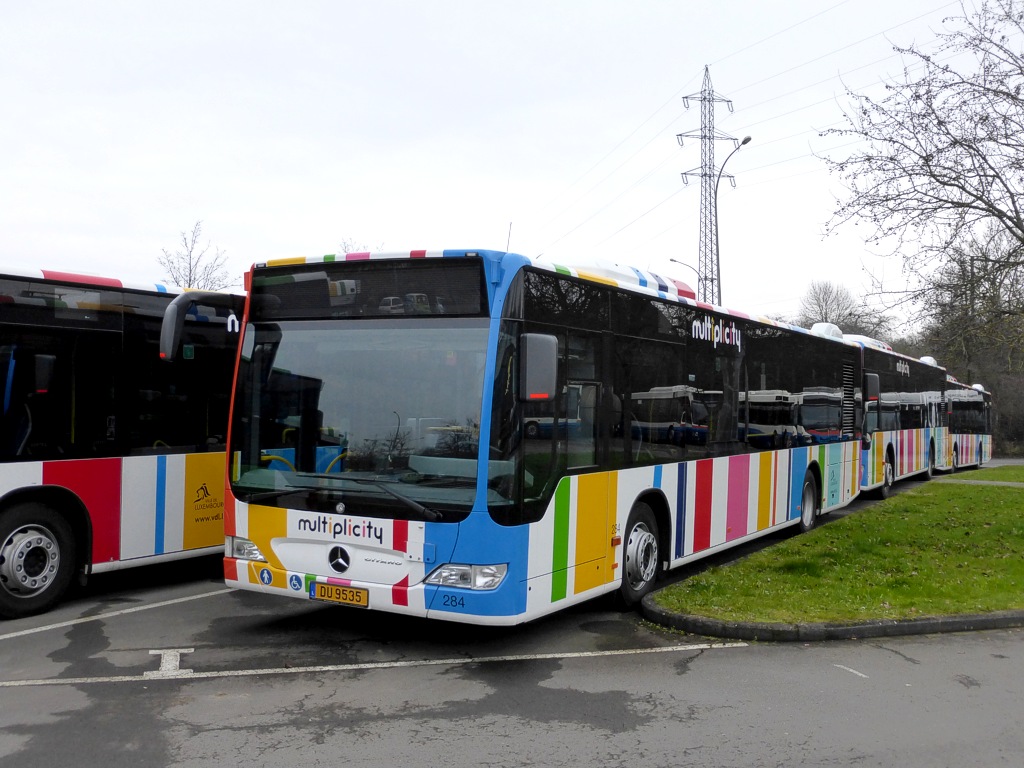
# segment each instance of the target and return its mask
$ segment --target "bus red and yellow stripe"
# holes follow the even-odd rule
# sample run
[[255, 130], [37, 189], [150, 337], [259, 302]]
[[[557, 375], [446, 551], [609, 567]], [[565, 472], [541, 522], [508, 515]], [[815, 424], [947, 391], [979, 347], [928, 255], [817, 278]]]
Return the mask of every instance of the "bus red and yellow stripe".
[[223, 546], [223, 481], [225, 454], [217, 453], [139, 456], [15, 463], [6, 467], [0, 496], [15, 490], [30, 491], [33, 487], [56, 486], [64, 488], [78, 502], [63, 509], [65, 514], [74, 514], [78, 506], [84, 510], [91, 533], [91, 548], [88, 559], [93, 571], [108, 570], [125, 561], [159, 557], [185, 551]]

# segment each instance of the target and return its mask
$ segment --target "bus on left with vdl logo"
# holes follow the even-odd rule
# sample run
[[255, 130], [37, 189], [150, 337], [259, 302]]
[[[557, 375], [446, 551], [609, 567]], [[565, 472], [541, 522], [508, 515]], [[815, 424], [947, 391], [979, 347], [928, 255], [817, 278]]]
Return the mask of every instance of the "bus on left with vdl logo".
[[166, 308], [179, 292], [159, 284], [132, 286], [115, 279], [50, 271], [16, 271], [0, 269], [0, 617], [19, 618], [52, 608], [76, 578], [83, 581], [91, 574], [218, 552], [223, 544], [223, 484], [229, 391], [238, 344], [241, 297], [224, 294], [225, 308], [197, 304], [183, 321], [182, 355], [173, 365], [159, 360], [159, 340]]
[[[225, 578], [235, 588], [404, 614], [486, 624], [518, 624], [607, 593], [633, 605], [651, 590], [661, 572], [789, 526], [810, 529], [819, 515], [846, 506], [861, 490], [864, 406], [879, 400], [879, 376], [865, 373], [861, 345], [695, 301], [692, 289], [680, 282], [619, 265], [574, 265], [500, 252], [453, 250], [293, 259], [256, 265], [247, 276], [248, 297], [233, 398], [225, 511]], [[174, 328], [166, 330], [163, 354], [174, 354]], [[785, 403], [783, 415], [766, 417], [767, 403]], [[388, 298], [422, 296], [411, 309]]]

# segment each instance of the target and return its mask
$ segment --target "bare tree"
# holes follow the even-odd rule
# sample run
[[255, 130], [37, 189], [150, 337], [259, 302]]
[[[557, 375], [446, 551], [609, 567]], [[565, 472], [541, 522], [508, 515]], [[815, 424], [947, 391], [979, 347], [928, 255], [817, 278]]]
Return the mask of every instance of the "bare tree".
[[1005, 264], [1020, 260], [1008, 252], [1020, 249], [1020, 245], [994, 223], [982, 236], [965, 241], [952, 249], [945, 262], [932, 275], [932, 289], [920, 302], [924, 319], [920, 345], [965, 383], [983, 383], [993, 394], [998, 415], [995, 430], [996, 445], [1002, 453], [1021, 452], [1024, 433], [1024, 402], [1017, 396], [1024, 373], [1024, 314], [1019, 310], [1023, 304], [1024, 268], [1009, 269]]
[[383, 242], [374, 248], [366, 245], [361, 241], [346, 237], [342, 239], [338, 247], [338, 254], [357, 253], [376, 251], [380, 251], [383, 247]]
[[801, 301], [797, 324], [808, 328], [816, 322], [834, 323], [844, 332], [874, 336], [888, 330], [891, 325], [891, 319], [882, 312], [868, 307], [861, 301], [855, 298], [847, 288], [827, 281], [813, 281]]
[[178, 249], [172, 252], [162, 248], [162, 256], [157, 259], [171, 283], [180, 287], [207, 290], [221, 290], [233, 284], [224, 267], [226, 259], [224, 252], [218, 247], [211, 255], [209, 241], [205, 246], [200, 243], [202, 221], [197, 221], [190, 232], [181, 231]]
[[[999, 228], [1011, 242], [1024, 246], [1024, 57], [1024, 0], [983, 0], [975, 10], [945, 19], [946, 31], [938, 35], [938, 45], [930, 52], [913, 45], [893, 48], [910, 61], [900, 79], [887, 83], [882, 99], [847, 91], [853, 105], [846, 111], [847, 127], [823, 132], [855, 141], [860, 148], [843, 158], [825, 158], [831, 170], [843, 176], [848, 186], [848, 200], [839, 203], [828, 226], [830, 231], [852, 220], [864, 221], [874, 228], [867, 242], [893, 254], [899, 254], [919, 290], [929, 290], [933, 265], [945, 262], [955, 247], [989, 225]], [[1007, 266], [1020, 267], [1024, 248], [1002, 250]]]
[[1019, 310], [1024, 304], [1024, 267], [1008, 268], [1006, 264], [1020, 261], [1012, 252], [1021, 247], [1001, 229], [992, 224], [982, 237], [971, 239], [952, 248], [945, 262], [937, 267], [931, 277], [931, 289], [920, 298], [926, 333], [930, 341], [957, 370], [969, 377], [982, 372], [1020, 372], [1024, 358], [1024, 317]]

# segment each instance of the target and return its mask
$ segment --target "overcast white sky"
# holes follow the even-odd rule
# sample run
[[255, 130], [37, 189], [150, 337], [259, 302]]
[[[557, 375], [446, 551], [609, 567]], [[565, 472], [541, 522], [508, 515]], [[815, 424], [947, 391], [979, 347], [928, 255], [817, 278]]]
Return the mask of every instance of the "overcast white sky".
[[[700, 101], [685, 109], [681, 96], [699, 93], [706, 64], [717, 93], [732, 100], [734, 112], [719, 104], [715, 128], [736, 138], [753, 137], [726, 165], [738, 186], [720, 185], [719, 214], [723, 304], [762, 314], [794, 314], [810, 280], [838, 281], [860, 296], [869, 286], [866, 268], [899, 282], [901, 265], [870, 258], [855, 227], [823, 240], [824, 226], [843, 187], [816, 157], [837, 143], [818, 134], [841, 124], [845, 85], [862, 91], [903, 70], [891, 44], [927, 43], [960, 3], [929, 0], [816, 0], [701, 2], [690, 0], [482, 0], [289, 2], [0, 0], [0, 268], [9, 265], [90, 272], [143, 283], [164, 279], [156, 258], [199, 219], [207, 242], [226, 251], [233, 276], [268, 258], [335, 253], [344, 239], [386, 250], [488, 248], [573, 260], [587, 253], [695, 282], [694, 272], [667, 260], [697, 265], [700, 179], [684, 185], [679, 173], [700, 168], [700, 141], [674, 138], [700, 129]], [[719, 163], [733, 147], [723, 140], [714, 149]]]

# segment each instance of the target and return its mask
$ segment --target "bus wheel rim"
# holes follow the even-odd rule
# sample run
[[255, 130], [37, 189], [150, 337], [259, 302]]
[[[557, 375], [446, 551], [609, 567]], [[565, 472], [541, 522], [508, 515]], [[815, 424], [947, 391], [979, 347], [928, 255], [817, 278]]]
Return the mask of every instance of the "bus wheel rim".
[[56, 536], [45, 527], [34, 525], [21, 528], [13, 532], [0, 547], [0, 585], [7, 592], [16, 597], [26, 598], [35, 596], [44, 591], [52, 584], [60, 569], [60, 549]]
[[633, 590], [638, 590], [654, 579], [657, 563], [657, 540], [645, 523], [637, 523], [630, 533], [626, 549], [626, 564], [625, 573], [628, 584]]

